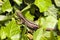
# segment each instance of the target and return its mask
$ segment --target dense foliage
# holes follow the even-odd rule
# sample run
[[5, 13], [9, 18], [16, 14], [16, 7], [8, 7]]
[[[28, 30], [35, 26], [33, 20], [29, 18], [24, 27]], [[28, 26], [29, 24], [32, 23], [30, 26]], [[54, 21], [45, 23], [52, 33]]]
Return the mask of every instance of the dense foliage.
[[[0, 40], [60, 40], [60, 0], [0, 0]], [[35, 29], [34, 27], [37, 27], [33, 25], [38, 25], [38, 28]], [[18, 15], [17, 14], [17, 10], [19, 10]], [[23, 18], [18, 18], [21, 17], [22, 14]], [[19, 15], [20, 13], [21, 11], [21, 15]]]

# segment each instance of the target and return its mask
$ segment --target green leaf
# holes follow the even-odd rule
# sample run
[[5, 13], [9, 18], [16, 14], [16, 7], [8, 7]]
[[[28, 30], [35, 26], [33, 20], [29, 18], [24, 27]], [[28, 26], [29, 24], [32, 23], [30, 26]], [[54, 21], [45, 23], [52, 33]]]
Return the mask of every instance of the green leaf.
[[54, 6], [53, 4], [49, 9], [48, 7], [48, 10], [44, 12], [44, 16], [47, 16], [44, 18], [45, 17], [41, 17], [41, 26], [45, 28], [47, 27], [50, 28], [55, 28], [57, 21], [57, 13], [58, 11]]
[[4, 27], [2, 26], [1, 25], [0, 34], [1, 39], [5, 39], [6, 38], [6, 34], [4, 30]]
[[0, 15], [0, 21], [4, 21], [8, 19], [8, 17], [4, 15]]
[[51, 0], [35, 0], [35, 3], [34, 4], [39, 8], [40, 12], [42, 12], [46, 11], [49, 7], [50, 6], [52, 5]]
[[35, 33], [34, 31], [33, 37], [33, 40], [56, 40], [57, 37], [55, 37], [56, 35], [57, 34], [53, 31], [44, 31], [43, 28], [38, 29]]
[[34, 20], [34, 16], [30, 14], [30, 11], [24, 11], [23, 14], [27, 20], [33, 21]]
[[2, 7], [2, 11], [5, 12], [6, 11], [11, 12], [12, 10], [11, 4], [10, 4], [9, 0], [7, 0], [3, 3]]
[[3, 0], [5, 2], [8, 0]]
[[34, 32], [33, 36], [33, 40], [40, 40], [42, 38], [43, 34], [43, 29], [41, 28], [39, 29], [35, 32]]
[[60, 40], [60, 36], [57, 36], [58, 39], [56, 40]]
[[22, 2], [22, 0], [14, 0], [14, 2], [16, 2], [19, 6]]
[[40, 25], [45, 28], [50, 28], [54, 29], [56, 25], [57, 21], [57, 18], [54, 18], [53, 16], [49, 16], [45, 18], [41, 17], [41, 21]]
[[13, 40], [19, 40], [21, 36], [19, 35], [21, 34], [17, 34], [13, 36], [10, 38]]
[[46, 38], [50, 38], [50, 31], [46, 31], [44, 34], [44, 35]]
[[60, 7], [60, 0], [54, 0], [55, 4], [59, 7]]
[[56, 18], [57, 18], [57, 15], [58, 9], [54, 7], [56, 6], [53, 5], [49, 7], [47, 11], [44, 12], [44, 16], [52, 16]]
[[58, 24], [58, 28], [60, 32], [60, 19], [59, 17]]
[[16, 22], [14, 18], [12, 18], [12, 22], [11, 20], [8, 24], [6, 24], [5, 32], [8, 38], [9, 37], [10, 38], [15, 35], [20, 34], [20, 25], [16, 24]]
[[54, 40], [54, 35], [52, 30], [50, 33], [50, 40]]
[[4, 1], [0, 0], [0, 6], [2, 6], [3, 2]]
[[46, 31], [44, 34], [45, 38], [47, 38], [49, 40], [57, 40], [57, 37], [54, 37], [58, 35], [53, 31]]

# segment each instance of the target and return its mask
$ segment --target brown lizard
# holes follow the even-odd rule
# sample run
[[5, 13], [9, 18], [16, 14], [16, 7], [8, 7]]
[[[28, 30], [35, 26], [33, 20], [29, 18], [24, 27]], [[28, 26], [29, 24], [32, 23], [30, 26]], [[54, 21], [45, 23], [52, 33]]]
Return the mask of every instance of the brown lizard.
[[17, 10], [16, 12], [19, 18], [22, 19], [22, 20], [26, 26], [27, 26], [32, 29], [37, 29], [38, 27], [38, 25], [33, 23], [34, 22], [29, 21], [25, 18], [23, 17], [25, 16], [23, 16], [21, 11]]

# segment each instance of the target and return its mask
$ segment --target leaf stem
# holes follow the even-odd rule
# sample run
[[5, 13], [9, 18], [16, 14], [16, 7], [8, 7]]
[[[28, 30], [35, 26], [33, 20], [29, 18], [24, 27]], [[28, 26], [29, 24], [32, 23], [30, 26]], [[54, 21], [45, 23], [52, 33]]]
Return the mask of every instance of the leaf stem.
[[31, 4], [29, 5], [22, 10], [20, 11], [22, 12], [30, 8]]

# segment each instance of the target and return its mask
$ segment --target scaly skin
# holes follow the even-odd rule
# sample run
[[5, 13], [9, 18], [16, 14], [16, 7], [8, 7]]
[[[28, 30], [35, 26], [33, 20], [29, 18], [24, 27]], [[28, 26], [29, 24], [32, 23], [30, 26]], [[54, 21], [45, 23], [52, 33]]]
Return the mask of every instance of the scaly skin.
[[29, 21], [23, 17], [22, 13], [18, 10], [16, 12], [20, 19], [22, 19], [25, 25], [28, 26], [28, 27], [36, 30], [38, 27], [39, 26], [35, 24], [30, 21]]

